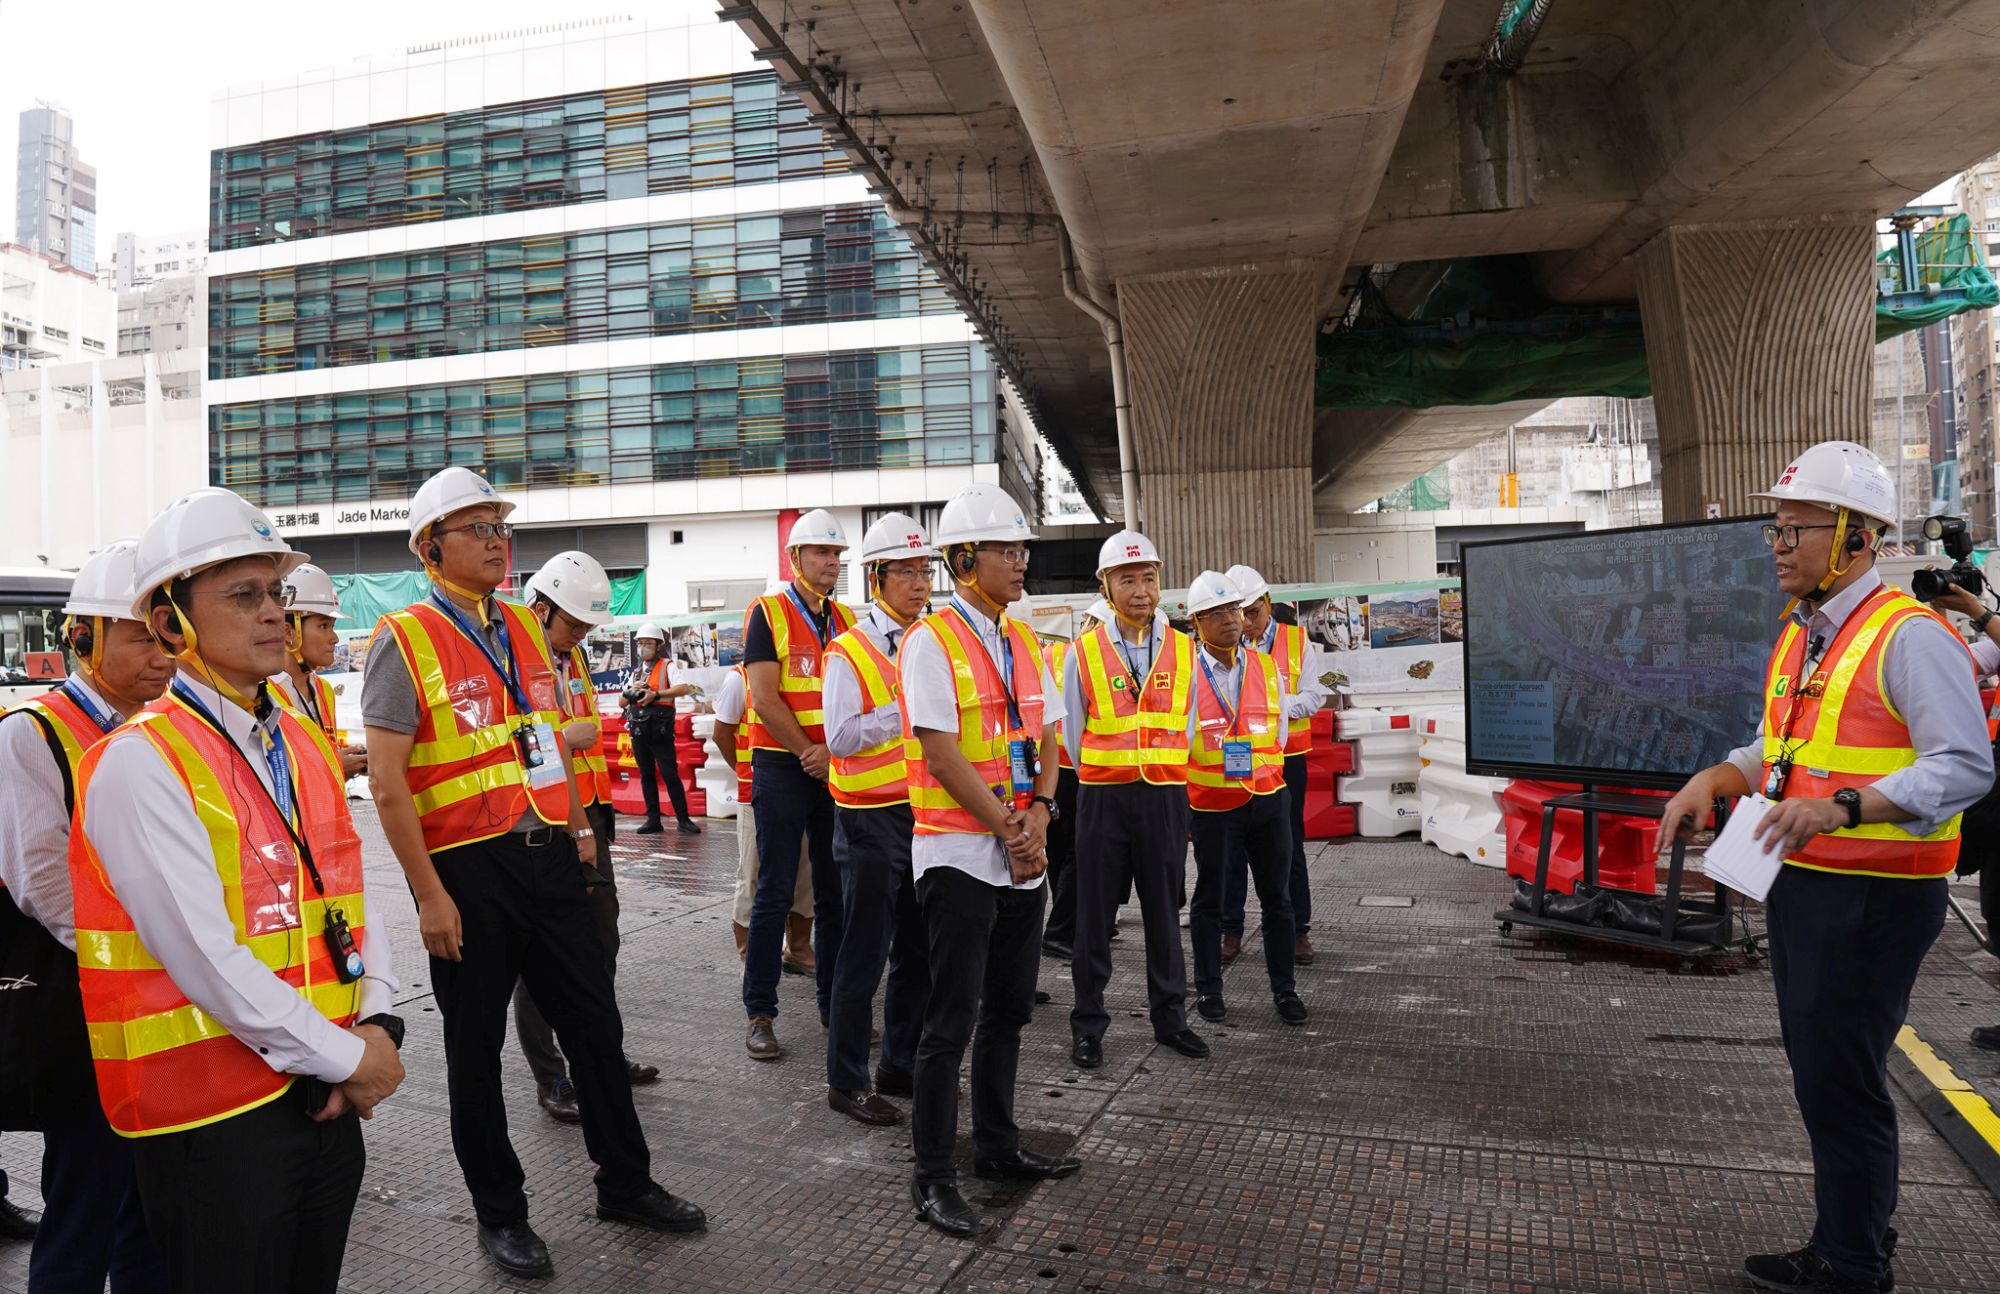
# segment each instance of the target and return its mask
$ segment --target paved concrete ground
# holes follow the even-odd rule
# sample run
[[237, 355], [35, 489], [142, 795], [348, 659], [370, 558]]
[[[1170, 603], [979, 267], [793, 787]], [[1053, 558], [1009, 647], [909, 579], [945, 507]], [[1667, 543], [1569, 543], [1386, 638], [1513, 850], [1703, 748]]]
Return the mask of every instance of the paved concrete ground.
[[[1793, 1110], [1766, 970], [1734, 963], [1683, 975], [1670, 962], [1498, 937], [1491, 914], [1508, 893], [1505, 878], [1407, 842], [1329, 842], [1313, 847], [1319, 963], [1300, 975], [1314, 1021], [1288, 1030], [1270, 1013], [1255, 938], [1228, 975], [1232, 1020], [1207, 1031], [1216, 1053], [1202, 1064], [1153, 1048], [1144, 1018], [1135, 920], [1118, 946], [1106, 1067], [1084, 1076], [1067, 1064], [1067, 968], [1045, 961], [1043, 984], [1057, 1000], [1038, 1014], [1022, 1062], [1019, 1116], [1037, 1150], [1072, 1150], [1087, 1162], [1081, 1178], [1019, 1191], [968, 1182], [996, 1225], [977, 1241], [948, 1241], [914, 1221], [905, 1193], [911, 1153], [903, 1130], [868, 1132], [828, 1112], [810, 982], [785, 978], [780, 1039], [797, 1050], [777, 1066], [745, 1059], [727, 897], [736, 849], [727, 822], [703, 836], [618, 852], [626, 945], [619, 976], [631, 1054], [662, 1065], [663, 1081], [637, 1092], [660, 1181], [709, 1210], [708, 1234], [668, 1239], [597, 1222], [580, 1134], [540, 1115], [524, 1063], [509, 1052], [514, 1138], [529, 1168], [534, 1220], [559, 1264], [544, 1290], [853, 1291], [1734, 1291], [1742, 1253], [1800, 1242], [1812, 1218], [1808, 1152]], [[449, 1148], [439, 1030], [407, 896], [365, 806], [374, 908], [399, 939], [410, 1080], [368, 1128], [370, 1165], [344, 1273], [351, 1294], [510, 1288], [476, 1253], [468, 1199]], [[1905, 1104], [1899, 1289], [1936, 1292], [2000, 1290], [2000, 1208], [1913, 1108]], [[2000, 1057], [1958, 1045], [1972, 1024], [2000, 1020], [2000, 968], [1951, 927], [1920, 983], [1912, 1023], [1967, 1076], [2000, 1098]], [[32, 1205], [38, 1142], [7, 1133], [0, 1158]], [[25, 1249], [0, 1249], [0, 1291], [24, 1290]], [[1408, 896], [1411, 907], [1362, 906], [1374, 896]]]

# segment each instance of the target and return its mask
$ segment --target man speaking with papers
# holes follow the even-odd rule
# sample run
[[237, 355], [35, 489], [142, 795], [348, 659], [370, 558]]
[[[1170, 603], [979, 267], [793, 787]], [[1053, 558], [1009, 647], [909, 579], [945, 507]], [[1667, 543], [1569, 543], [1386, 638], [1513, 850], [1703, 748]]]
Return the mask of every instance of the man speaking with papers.
[[1780, 1291], [1870, 1294], [1889, 1287], [1898, 1157], [1896, 1118], [1885, 1075], [1886, 1056], [1905, 1019], [1916, 973], [1943, 924], [1946, 882], [1959, 852], [1959, 815], [1993, 784], [1992, 754], [1966, 648], [1949, 627], [1923, 605], [1883, 585], [1873, 559], [1896, 510], [1893, 480], [1874, 454], [1858, 444], [1836, 440], [1809, 447], [1760, 498], [1776, 501], [1775, 521], [1764, 528], [1780, 589], [1794, 598], [1770, 658], [1762, 739], [1692, 778], [1665, 808], [1662, 845], [1705, 824], [1714, 799], [1759, 794], [1775, 803], [1755, 822], [1754, 840], [1783, 859], [1766, 899], [1771, 965], [1795, 1095], [1813, 1150], [1817, 1222], [1802, 1249], [1747, 1258], [1745, 1273], [1758, 1287]]

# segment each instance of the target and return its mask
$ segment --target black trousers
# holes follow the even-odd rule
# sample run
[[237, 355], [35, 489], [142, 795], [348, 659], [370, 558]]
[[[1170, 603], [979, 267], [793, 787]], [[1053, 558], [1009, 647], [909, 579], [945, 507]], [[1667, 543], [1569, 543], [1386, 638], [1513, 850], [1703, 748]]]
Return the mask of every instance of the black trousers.
[[822, 1017], [830, 1017], [834, 973], [838, 962], [843, 930], [841, 881], [833, 853], [835, 807], [826, 784], [805, 773], [794, 757], [761, 750], [752, 754], [756, 790], [752, 802], [760, 866], [744, 958], [743, 997], [747, 1018], [777, 1017], [783, 941], [792, 907], [802, 840], [808, 842], [814, 897], [814, 940], [818, 1005]]
[[1061, 768], [1055, 796], [1060, 816], [1048, 828], [1046, 852], [1049, 862], [1046, 874], [1050, 891], [1049, 907], [1044, 934], [1045, 940], [1068, 945], [1073, 943], [1076, 919], [1076, 897], [1074, 867], [1076, 820], [1079, 779], [1074, 769]]
[[1925, 955], [1942, 929], [1947, 882], [1840, 875], [1786, 866], [1766, 902], [1771, 962], [1784, 1044], [1792, 1072], [1795, 1097], [1812, 1146], [1817, 1217], [1812, 1243], [1834, 1270], [1851, 1279], [1874, 1282], [1887, 1272], [1883, 1239], [1897, 1204], [1899, 1155], [1896, 1113], [1885, 1075], [1886, 1058], [1907, 1015], [1910, 994]]
[[[1304, 836], [1304, 807], [1308, 782], [1307, 755], [1288, 756], [1283, 763], [1290, 834], [1289, 863], [1289, 892], [1296, 935], [1306, 935], [1310, 930], [1312, 905]], [[1248, 883], [1247, 859], [1237, 858], [1230, 863], [1225, 874], [1222, 901], [1221, 932], [1225, 935], [1240, 937], [1244, 931]]]
[[306, 1082], [299, 1081], [273, 1102], [220, 1122], [184, 1131], [134, 1139], [129, 1142], [146, 1224], [166, 1264], [174, 1294], [335, 1294], [366, 1159], [359, 1118], [351, 1112], [322, 1124], [307, 1114]]
[[650, 1187], [649, 1152], [633, 1103], [622, 1047], [622, 1026], [606, 956], [573, 842], [559, 830], [548, 844], [532, 845], [516, 833], [432, 855], [440, 878], [459, 911], [463, 929], [462, 961], [430, 958], [430, 971], [444, 1030], [453, 1144], [481, 1224], [496, 1227], [526, 1220], [525, 1174], [508, 1136], [501, 1070], [508, 1002], [520, 982], [550, 1022], [574, 1073], [586, 1149], [598, 1168], [595, 1180], [600, 1200], [631, 1199]]
[[911, 861], [913, 815], [909, 804], [867, 809], [837, 807], [834, 850], [842, 881], [843, 931], [833, 978], [827, 1046], [828, 1086], [845, 1091], [867, 1090], [871, 1085], [868, 1063], [874, 996], [887, 966], [881, 1053], [882, 1068], [902, 1074], [911, 1074], [930, 988], [927, 928], [916, 896]]
[[29, 1294], [102, 1294], [109, 1278], [111, 1294], [166, 1294], [170, 1287], [167, 1267], [147, 1231], [134, 1162], [134, 1141], [116, 1135], [101, 1114], [78, 1124], [45, 1130], [41, 1186], [45, 1209], [30, 1255], [28, 1282]]
[[629, 725], [628, 730], [635, 763], [640, 779], [647, 821], [660, 820], [659, 782], [664, 779], [677, 819], [689, 821], [688, 799], [678, 771], [676, 721], [672, 708], [662, 707], [658, 716], [647, 714]]
[[1025, 890], [992, 885], [956, 868], [940, 865], [927, 869], [916, 885], [927, 928], [932, 986], [916, 1055], [911, 1120], [916, 1183], [947, 1184], [957, 1180], [952, 1160], [958, 1121], [959, 1069], [969, 1040], [972, 1052], [970, 1085], [974, 1144], [979, 1158], [1006, 1158], [1019, 1148], [1019, 1131], [1013, 1116], [1021, 1030], [1031, 1019], [1042, 929], [1045, 885]]
[[1148, 998], [1155, 1037], [1184, 1030], [1186, 977], [1178, 914], [1184, 898], [1189, 809], [1186, 786], [1134, 783], [1091, 783], [1080, 786], [1075, 856], [1077, 925], [1071, 969], [1075, 996], [1071, 1017], [1073, 1038], [1102, 1038], [1110, 1022], [1102, 998], [1111, 973], [1110, 941], [1116, 910], [1128, 885], [1137, 891], [1143, 918]]
[[1291, 909], [1288, 792], [1282, 789], [1270, 795], [1252, 796], [1245, 804], [1223, 812], [1193, 811], [1192, 824], [1197, 880], [1191, 907], [1190, 931], [1197, 991], [1204, 993], [1222, 993], [1221, 937], [1224, 879], [1232, 866], [1244, 866], [1254, 880], [1260, 904], [1265, 963], [1273, 995], [1295, 992], [1295, 943]]
[[[518, 1042], [537, 1083], [547, 1087], [567, 1075], [568, 1069], [552, 1029], [523, 983], [517, 984], [513, 997], [515, 1028]], [[599, 937], [604, 947], [607, 967], [615, 978], [617, 953], [621, 942], [618, 929], [619, 904], [613, 883], [588, 887]], [[584, 810], [601, 845], [599, 871], [609, 881], [613, 876], [610, 848], [615, 836], [616, 814], [608, 803], [590, 803]]]

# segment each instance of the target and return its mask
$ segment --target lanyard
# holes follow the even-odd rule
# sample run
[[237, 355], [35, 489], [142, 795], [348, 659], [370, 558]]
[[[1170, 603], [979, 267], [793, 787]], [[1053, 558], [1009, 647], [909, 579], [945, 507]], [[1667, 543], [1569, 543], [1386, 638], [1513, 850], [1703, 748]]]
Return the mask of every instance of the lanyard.
[[117, 726], [119, 721], [115, 715], [100, 709], [87, 694], [70, 680], [65, 680], [59, 690], [87, 714], [103, 734], [110, 734]]
[[308, 670], [305, 681], [298, 693], [302, 708], [323, 731], [327, 726], [318, 703], [316, 679], [317, 675]]
[[1275, 654], [1276, 641], [1279, 628], [1279, 623], [1274, 617], [1266, 630], [1262, 640], [1257, 649], [1267, 654]]
[[[1122, 633], [1116, 625], [1107, 626], [1107, 634], [1110, 638], [1132, 686], [1135, 699], [1142, 694], [1141, 674], [1134, 665], [1130, 656], [1131, 645], [1124, 640]], [[1158, 656], [1158, 650], [1152, 647], [1155, 634], [1155, 625], [1149, 622], [1144, 639], [1140, 645], [1141, 649], [1149, 651], [1147, 669], [1149, 673], [1152, 661]]]
[[[1205, 647], [1201, 653], [1201, 664], [1211, 692], [1222, 707], [1229, 720], [1227, 735], [1239, 735], [1241, 714], [1240, 707], [1241, 688], [1243, 684], [1243, 678], [1238, 680], [1238, 704], [1233, 707], [1216, 682]], [[1239, 661], [1239, 668], [1243, 670], [1247, 678], [1247, 663]]]
[[832, 617], [830, 598], [823, 605], [828, 625], [823, 629], [819, 621], [807, 607], [793, 585], [787, 585], [785, 591], [786, 595], [798, 609], [807, 621], [820, 647], [824, 648], [831, 639]]
[[995, 662], [983, 636], [960, 600], [954, 596], [950, 609], [965, 625], [1000, 678], [1003, 693], [1006, 697], [1012, 731], [1020, 732], [1023, 727], [1023, 717], [1013, 692], [1013, 649], [1011, 640], [1003, 624], [999, 626], [1005, 671], [1001, 672], [1000, 663]]
[[518, 679], [517, 661], [511, 640], [511, 632], [503, 610], [497, 618], [506, 655], [505, 666], [487, 640], [486, 635], [473, 627], [458, 609], [435, 590], [431, 599], [479, 650], [512, 696], [518, 711], [523, 717], [532, 716], [534, 709]]
[[268, 787], [257, 777], [247, 755], [218, 719], [178, 677], [173, 686], [176, 698], [210, 725], [252, 773], [252, 780], [266, 795], [276, 809], [317, 894], [324, 899], [326, 891], [310, 849], [297, 827], [294, 816], [295, 804], [289, 757], [280, 725], [267, 729], [260, 723], [256, 725], [263, 742], [272, 784]]

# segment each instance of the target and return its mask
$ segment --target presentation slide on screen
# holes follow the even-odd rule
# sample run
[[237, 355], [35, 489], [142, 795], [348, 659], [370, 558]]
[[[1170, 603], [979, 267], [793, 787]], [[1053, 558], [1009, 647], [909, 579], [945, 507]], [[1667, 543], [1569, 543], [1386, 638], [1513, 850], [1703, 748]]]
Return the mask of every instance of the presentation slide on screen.
[[1469, 757], [1493, 763], [1682, 776], [1718, 761], [1758, 732], [1764, 671], [1786, 599], [1775, 588], [1758, 520], [1642, 530], [1558, 536], [1466, 547], [1464, 554], [1465, 660]]

